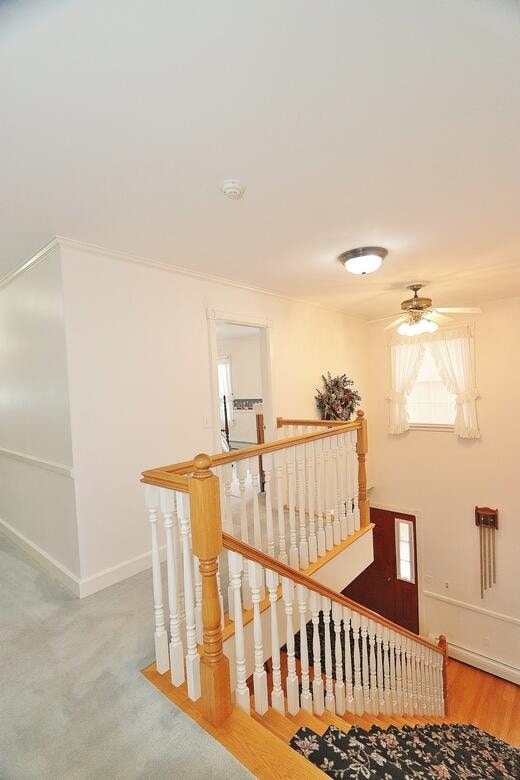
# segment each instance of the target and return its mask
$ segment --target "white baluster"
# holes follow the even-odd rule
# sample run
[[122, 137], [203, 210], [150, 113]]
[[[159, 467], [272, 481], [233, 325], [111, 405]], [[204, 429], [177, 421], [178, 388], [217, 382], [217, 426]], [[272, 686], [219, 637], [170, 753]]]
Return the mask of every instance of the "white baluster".
[[422, 644], [420, 647], [420, 663], [421, 677], [422, 689], [423, 707], [423, 711], [421, 714], [425, 715], [429, 714], [429, 689], [427, 677], [425, 654], [425, 648]]
[[245, 650], [241, 592], [241, 583], [243, 567], [243, 560], [241, 555], [232, 551], [228, 551], [228, 564], [233, 592], [235, 617], [234, 626], [235, 650], [235, 675], [236, 679], [235, 694], [235, 702], [242, 710], [248, 714], [250, 713], [250, 697], [249, 690], [246, 683], [246, 673]]
[[281, 683], [280, 642], [279, 635], [277, 602], [278, 598], [277, 590], [278, 586], [278, 574], [271, 570], [266, 570], [266, 584], [269, 592], [271, 627], [271, 634], [272, 674], [273, 686], [271, 694], [271, 699], [272, 707], [283, 715], [285, 714], [285, 707], [284, 694]]
[[176, 521], [175, 502], [175, 492], [165, 489], [160, 489], [160, 504], [163, 517], [166, 541], [168, 597], [170, 617], [170, 641], [169, 650], [171, 681], [173, 685], [178, 686], [184, 682], [184, 653], [180, 629], [178, 594], [178, 584], [174, 551], [174, 517]]
[[333, 531], [334, 523], [334, 516], [333, 511], [327, 512], [325, 523], [325, 530], [326, 550], [332, 550], [334, 546], [334, 535]]
[[431, 649], [425, 648], [426, 661], [427, 675], [427, 684], [429, 707], [429, 714], [434, 714], [434, 694], [433, 687], [432, 670], [431, 653]]
[[347, 711], [353, 713], [355, 710], [355, 704], [353, 692], [352, 654], [350, 635], [351, 609], [343, 606], [343, 616], [345, 639], [345, 671], [346, 693], [346, 707]]
[[278, 526], [279, 546], [279, 560], [284, 563], [288, 563], [288, 558], [286, 548], [285, 519], [284, 500], [283, 465], [283, 455], [281, 450], [275, 452], [276, 491], [277, 503]]
[[353, 503], [354, 507], [353, 511], [354, 517], [354, 526], [355, 530], [360, 530], [360, 517], [358, 497], [358, 471], [357, 450], [356, 439], [353, 434], [352, 439], [353, 465], [354, 463], [353, 476]]
[[197, 648], [197, 640], [195, 616], [195, 605], [193, 575], [193, 556], [190, 541], [190, 524], [187, 506], [183, 503], [183, 510], [179, 518], [180, 529], [182, 542], [184, 580], [184, 594], [187, 642], [186, 671], [188, 695], [191, 700], [196, 701], [201, 696], [200, 679], [200, 659]]
[[325, 664], [326, 686], [325, 705], [327, 710], [331, 712], [335, 712], [335, 699], [333, 686], [332, 667], [331, 638], [330, 626], [331, 620], [331, 600], [327, 598], [323, 597], [322, 604], [324, 623], [325, 643]]
[[295, 488], [294, 465], [294, 456], [293, 449], [286, 450], [286, 464], [288, 488], [289, 527], [289, 562], [291, 567], [299, 569], [299, 559], [297, 545], [296, 527], [295, 506]]
[[307, 589], [299, 583], [296, 587], [299, 613], [300, 617], [300, 655], [301, 677], [302, 690], [301, 697], [301, 708], [312, 713], [312, 696], [310, 688], [307, 629], [306, 625], [307, 605]]
[[337, 474], [338, 496], [339, 517], [341, 532], [341, 540], [348, 538], [348, 524], [346, 510], [346, 490], [345, 486], [346, 478], [345, 455], [345, 434], [340, 434], [337, 438], [338, 445], [337, 456]]
[[324, 514], [323, 491], [323, 477], [322, 454], [322, 440], [317, 440], [313, 442], [314, 449], [316, 476], [316, 508], [318, 521], [317, 540], [318, 556], [321, 557], [325, 555], [326, 551], [326, 541], [324, 527]]
[[402, 715], [404, 711], [403, 707], [402, 672], [402, 666], [401, 639], [400, 634], [396, 631], [395, 638], [395, 655], [396, 677], [396, 712], [400, 715]]
[[287, 670], [288, 669], [286, 684], [287, 690], [287, 700], [288, 712], [293, 715], [297, 714], [300, 708], [299, 703], [299, 690], [295, 659], [294, 642], [293, 612], [294, 590], [294, 583], [288, 578], [282, 576], [282, 591], [283, 595], [286, 619]]
[[339, 715], [343, 715], [345, 711], [345, 685], [343, 677], [343, 651], [341, 641], [341, 630], [342, 606], [336, 602], [332, 602], [332, 615], [335, 638], [335, 667], [336, 679], [335, 690], [336, 712]]
[[272, 474], [272, 457], [271, 452], [263, 456], [264, 485], [265, 495], [266, 528], [267, 538], [267, 552], [271, 557], [275, 557], [274, 532], [273, 525], [272, 502], [272, 490], [271, 486]]
[[370, 703], [370, 681], [368, 659], [368, 618], [365, 616], [361, 616], [361, 635], [362, 657], [362, 682], [363, 692], [364, 712], [371, 712]]
[[333, 514], [333, 521], [332, 525], [333, 529], [333, 539], [334, 545], [338, 545], [341, 541], [340, 511], [339, 507], [338, 498], [337, 460], [337, 437], [334, 436], [329, 439], [330, 452], [331, 490], [331, 503]]
[[263, 568], [257, 563], [253, 561], [248, 561], [249, 577], [249, 581], [251, 589], [253, 606], [254, 661], [255, 663], [255, 670], [253, 675], [254, 695], [254, 701], [255, 711], [260, 714], [264, 714], [268, 710], [267, 679], [266, 672], [264, 668], [264, 657], [260, 603], [263, 597]]
[[161, 567], [160, 562], [157, 529], [159, 498], [159, 490], [156, 486], [145, 485], [145, 496], [151, 532], [152, 574], [155, 631], [154, 635], [156, 662], [157, 671], [162, 674], [168, 670], [169, 666], [168, 637], [165, 625], [162, 589]]
[[247, 476], [247, 459], [244, 459], [237, 462], [237, 473], [239, 486], [240, 502], [240, 539], [246, 543], [249, 543], [248, 523], [247, 512], [246, 484]]
[[332, 550], [334, 546], [333, 529], [333, 503], [331, 499], [332, 489], [331, 490], [330, 447], [330, 439], [323, 439], [323, 462], [324, 484], [324, 491], [323, 489], [325, 512], [325, 537], [327, 550]]
[[300, 445], [296, 447], [297, 481], [298, 506], [299, 524], [299, 563], [302, 570], [306, 569], [309, 564], [309, 554], [307, 534], [305, 508], [305, 475], [304, 446]]
[[355, 710], [356, 714], [361, 715], [363, 712], [363, 691], [361, 681], [360, 643], [360, 614], [352, 610], [351, 616], [351, 620], [353, 632], [354, 646], [354, 694]]
[[403, 638], [402, 643], [402, 650], [401, 657], [403, 673], [403, 709], [405, 714], [413, 714], [412, 692], [411, 683], [411, 656], [410, 654], [411, 640], [407, 638]]
[[375, 651], [376, 631], [376, 627], [373, 620], [369, 620], [368, 625], [370, 656], [369, 668], [370, 672], [370, 712], [375, 715], [377, 715], [379, 708], [377, 682], [377, 665]]
[[249, 459], [250, 471], [252, 478], [253, 517], [254, 541], [254, 545], [257, 550], [262, 550], [262, 538], [259, 509], [259, 495], [260, 489], [259, 466], [258, 457], [253, 457]]
[[383, 663], [384, 671], [385, 705], [384, 711], [386, 715], [392, 715], [392, 704], [391, 687], [390, 670], [389, 647], [389, 629], [385, 626], [383, 629], [383, 653], [384, 659]]
[[396, 680], [395, 650], [395, 635], [394, 631], [390, 630], [389, 635], [389, 650], [390, 672], [391, 705], [392, 709], [392, 713], [397, 713], [397, 703]]
[[424, 714], [426, 710], [425, 705], [422, 670], [422, 646], [416, 643], [416, 656], [415, 654], [416, 668], [417, 694], [418, 705], [417, 714], [422, 715]]
[[314, 490], [314, 451], [313, 442], [305, 444], [306, 464], [306, 481], [309, 523], [309, 561], [312, 563], [316, 561], [318, 556], [318, 552], [315, 519]]
[[411, 714], [418, 714], [418, 699], [417, 670], [416, 647], [416, 643], [409, 639], [410, 674], [411, 680]]
[[385, 712], [384, 678], [383, 669], [383, 628], [381, 624], [377, 624], [376, 629], [376, 653], [377, 659], [376, 663], [378, 696], [378, 706], [376, 712], [376, 714]]
[[224, 496], [224, 522], [223, 526], [225, 531], [231, 535], [235, 535], [233, 523], [232, 504], [232, 483], [233, 479], [232, 464], [227, 462], [223, 467], [222, 475]]
[[313, 706], [315, 714], [320, 715], [324, 713], [324, 690], [321, 666], [321, 647], [319, 633], [320, 596], [316, 591], [311, 591], [310, 598], [311, 614], [313, 626], [313, 664], [314, 676], [312, 685], [313, 695]]

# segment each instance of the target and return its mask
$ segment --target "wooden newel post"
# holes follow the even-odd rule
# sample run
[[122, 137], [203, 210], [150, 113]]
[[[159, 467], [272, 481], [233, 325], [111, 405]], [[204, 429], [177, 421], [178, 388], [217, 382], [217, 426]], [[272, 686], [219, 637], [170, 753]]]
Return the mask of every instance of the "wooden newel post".
[[357, 410], [357, 418], [360, 426], [357, 430], [357, 443], [358, 473], [358, 501], [360, 516], [360, 523], [361, 527], [369, 525], [370, 519], [369, 502], [367, 496], [366, 455], [368, 451], [368, 444], [367, 423], [362, 410]]
[[448, 659], [448, 649], [446, 637], [445, 635], [440, 635], [439, 638], [438, 645], [439, 649], [443, 652], [444, 657], [443, 660], [443, 668], [442, 672], [443, 682], [444, 710], [444, 715], [447, 716], [448, 714], [448, 679], [447, 675]]
[[192, 544], [193, 552], [199, 560], [199, 567], [202, 578], [202, 608], [203, 642], [204, 653], [201, 659], [201, 684], [203, 715], [214, 725], [219, 725], [232, 713], [229, 662], [223, 651], [223, 642], [221, 626], [221, 611], [217, 580], [218, 556], [223, 549], [221, 521], [219, 484], [218, 479], [210, 470], [211, 460], [208, 455], [200, 454], [194, 460], [195, 469], [190, 484], [190, 497]]

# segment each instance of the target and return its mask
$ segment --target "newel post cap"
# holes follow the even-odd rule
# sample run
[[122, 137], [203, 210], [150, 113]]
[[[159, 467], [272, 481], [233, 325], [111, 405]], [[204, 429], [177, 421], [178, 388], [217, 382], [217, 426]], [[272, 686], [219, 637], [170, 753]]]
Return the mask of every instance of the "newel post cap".
[[193, 459], [194, 471], [194, 477], [202, 477], [206, 476], [210, 473], [210, 469], [212, 461], [210, 456], [204, 453], [200, 453]]

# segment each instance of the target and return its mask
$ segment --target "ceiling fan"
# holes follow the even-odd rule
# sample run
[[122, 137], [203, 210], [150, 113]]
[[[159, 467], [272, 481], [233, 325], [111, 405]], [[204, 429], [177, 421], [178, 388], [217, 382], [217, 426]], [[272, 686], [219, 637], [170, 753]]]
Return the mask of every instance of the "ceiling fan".
[[390, 319], [394, 320], [384, 329], [389, 330], [397, 327], [400, 334], [410, 336], [435, 332], [441, 324], [447, 323], [452, 317], [446, 315], [461, 314], [476, 314], [481, 313], [481, 309], [477, 307], [461, 307], [443, 308], [433, 307], [431, 298], [419, 296], [418, 292], [426, 285], [421, 283], [407, 285], [407, 289], [414, 291], [413, 297], [405, 300], [401, 303], [401, 313], [369, 322], [378, 322]]

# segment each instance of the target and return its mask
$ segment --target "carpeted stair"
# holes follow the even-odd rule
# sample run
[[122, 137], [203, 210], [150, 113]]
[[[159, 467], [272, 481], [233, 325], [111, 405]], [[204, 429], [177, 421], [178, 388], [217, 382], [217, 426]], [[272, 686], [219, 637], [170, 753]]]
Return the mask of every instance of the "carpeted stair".
[[471, 725], [453, 724], [432, 724], [418, 727], [405, 726], [401, 728], [392, 726], [385, 730], [375, 726], [368, 730], [355, 726], [345, 732], [332, 725], [320, 736], [307, 727], [300, 728], [290, 741], [291, 747], [330, 777], [346, 780], [367, 780], [372, 777], [384, 780], [430, 780], [435, 777], [444, 780], [492, 780], [499, 777], [508, 780], [520, 780], [520, 750]]

